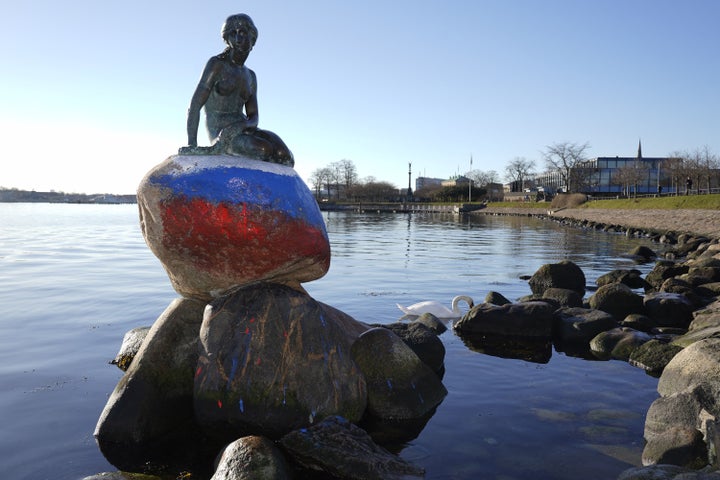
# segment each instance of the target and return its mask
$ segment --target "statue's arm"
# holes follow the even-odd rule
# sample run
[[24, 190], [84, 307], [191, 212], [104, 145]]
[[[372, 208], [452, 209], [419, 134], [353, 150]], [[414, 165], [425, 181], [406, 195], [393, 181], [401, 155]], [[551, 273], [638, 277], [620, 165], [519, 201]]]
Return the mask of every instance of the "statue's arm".
[[188, 109], [187, 122], [187, 127], [188, 145], [193, 147], [197, 146], [197, 136], [200, 119], [200, 111], [209, 98], [217, 69], [217, 60], [213, 58], [207, 63], [200, 80], [193, 95]]
[[252, 78], [251, 89], [252, 93], [251, 95], [245, 104], [245, 112], [247, 119], [246, 125], [248, 126], [245, 128], [253, 130], [257, 128], [259, 121], [259, 113], [257, 97], [257, 82], [255, 74], [251, 69], [250, 73]]

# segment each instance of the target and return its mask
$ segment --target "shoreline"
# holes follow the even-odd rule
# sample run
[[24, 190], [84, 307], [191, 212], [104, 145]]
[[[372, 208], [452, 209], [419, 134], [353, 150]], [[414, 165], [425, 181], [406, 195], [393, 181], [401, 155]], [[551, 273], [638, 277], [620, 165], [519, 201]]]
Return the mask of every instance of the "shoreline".
[[593, 222], [597, 224], [613, 225], [649, 231], [661, 234], [670, 231], [678, 233], [687, 233], [707, 236], [713, 238], [720, 238], [720, 214], [717, 210], [685, 209], [664, 210], [658, 209], [601, 209], [573, 208], [551, 211], [536, 208], [508, 207], [489, 207], [472, 214], [493, 215], [508, 215], [533, 216], [560, 221], [565, 220]]

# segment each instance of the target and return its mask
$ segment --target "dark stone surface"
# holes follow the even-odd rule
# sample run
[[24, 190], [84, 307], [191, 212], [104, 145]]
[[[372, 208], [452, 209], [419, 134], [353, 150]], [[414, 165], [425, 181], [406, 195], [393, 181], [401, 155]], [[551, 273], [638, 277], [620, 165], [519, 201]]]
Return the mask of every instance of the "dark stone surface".
[[614, 316], [616, 320], [620, 321], [630, 314], [637, 313], [644, 313], [643, 298], [633, 292], [630, 288], [623, 284], [617, 283], [613, 283], [600, 287], [588, 300], [589, 306], [594, 309], [602, 310]]
[[98, 421], [95, 431], [95, 437], [102, 452], [108, 460], [118, 468], [131, 471], [143, 471], [146, 462], [152, 462], [167, 453], [168, 446], [185, 439], [193, 430], [193, 379], [198, 357], [198, 335], [205, 306], [203, 302], [187, 299], [175, 299], [153, 325], [136, 357], [113, 391]]
[[665, 367], [682, 348], [676, 345], [665, 343], [653, 338], [640, 346], [631, 353], [628, 360], [631, 365], [641, 368], [653, 376], [659, 376]]
[[454, 329], [461, 337], [466, 334], [489, 334], [500, 335], [550, 338], [552, 334], [553, 313], [556, 307], [544, 301], [530, 301], [499, 306], [490, 304], [481, 304], [472, 309], [453, 325]]
[[249, 436], [238, 439], [226, 446], [221, 453], [215, 473], [210, 480], [284, 480], [293, 478], [292, 472], [282, 451], [270, 440], [264, 437], [256, 436]]
[[568, 260], [564, 260], [554, 264], [545, 264], [538, 269], [529, 280], [529, 284], [533, 293], [537, 295], [542, 295], [547, 288], [564, 288], [576, 291], [579, 295], [584, 295], [586, 281], [585, 276], [581, 269], [574, 263]]
[[411, 348], [416, 355], [437, 374], [441, 374], [444, 370], [445, 347], [442, 342], [432, 330], [423, 324], [416, 321], [408, 323], [398, 322], [392, 324], [382, 325], [372, 325], [374, 326], [387, 328], [401, 338], [407, 346]]
[[205, 311], [200, 336], [201, 347], [195, 379], [194, 404], [197, 421], [215, 435], [230, 439], [250, 435], [261, 435], [276, 439], [293, 429], [305, 427], [326, 416], [339, 414], [354, 421], [361, 419], [366, 406], [367, 394], [364, 376], [351, 356], [350, 346], [368, 326], [333, 308], [316, 301], [306, 294], [281, 285], [259, 284], [241, 289], [232, 294], [212, 302]]
[[575, 307], [573, 308], [561, 308], [554, 313], [553, 336], [553, 340], [563, 346], [574, 343], [587, 344], [596, 336], [600, 333], [617, 327], [618, 323], [611, 314], [598, 310]]
[[653, 292], [645, 295], [643, 301], [645, 313], [654, 320], [657, 326], [664, 327], [670, 327], [687, 329], [692, 319], [692, 313], [695, 307], [690, 300], [683, 294], [666, 292]]
[[367, 386], [367, 413], [379, 418], [396, 419], [409, 419], [422, 417], [439, 405], [448, 393], [437, 375], [396, 335], [388, 329], [379, 327], [364, 332], [352, 346], [352, 356], [364, 376]]
[[312, 427], [291, 432], [281, 438], [280, 443], [283, 449], [299, 464], [309, 470], [326, 472], [337, 478], [364, 480], [388, 480], [424, 476], [424, 470], [400, 458], [375, 444], [365, 431], [340, 417], [331, 417]]

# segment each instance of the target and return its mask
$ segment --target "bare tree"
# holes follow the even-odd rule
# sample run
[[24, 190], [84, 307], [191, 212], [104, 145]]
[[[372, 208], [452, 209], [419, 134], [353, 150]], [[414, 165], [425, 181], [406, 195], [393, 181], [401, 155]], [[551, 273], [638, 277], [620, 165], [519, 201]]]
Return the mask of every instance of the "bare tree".
[[475, 169], [465, 173], [466, 177], [472, 179], [473, 185], [481, 187], [481, 186], [485, 186], [491, 183], [497, 183], [499, 179], [499, 176], [497, 172], [493, 170], [485, 171]]
[[589, 143], [579, 144], [567, 142], [563, 142], [547, 146], [543, 155], [547, 171], [559, 173], [563, 183], [564, 183], [566, 192], [570, 192], [573, 188], [577, 188], [573, 181], [573, 169], [578, 168], [586, 161], [585, 154], [586, 150], [590, 147]]
[[517, 182], [520, 191], [524, 190], [524, 181], [530, 176], [534, 174], [535, 162], [531, 160], [528, 160], [523, 157], [516, 157], [505, 166], [505, 178], [510, 182]]
[[633, 196], [636, 197], [639, 183], [644, 179], [647, 178], [648, 172], [648, 166], [643, 164], [640, 162], [636, 161], [632, 163], [619, 168], [617, 170], [613, 177], [616, 183], [622, 187], [629, 197], [631, 188], [632, 187]]
[[[344, 159], [337, 162], [334, 162], [328, 167], [336, 171], [336, 182], [343, 185], [346, 193], [350, 190], [354, 184], [358, 183], [358, 177], [357, 170], [353, 162], [347, 159]], [[336, 185], [339, 194], [341, 189]]]

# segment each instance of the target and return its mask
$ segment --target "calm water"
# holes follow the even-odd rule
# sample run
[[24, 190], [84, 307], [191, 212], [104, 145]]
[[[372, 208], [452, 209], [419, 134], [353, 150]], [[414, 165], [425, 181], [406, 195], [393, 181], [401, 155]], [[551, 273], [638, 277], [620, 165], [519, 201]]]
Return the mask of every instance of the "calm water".
[[[114, 468], [101, 456], [92, 436], [95, 422], [122, 372], [107, 362], [114, 357], [124, 333], [133, 327], [151, 324], [176, 295], [159, 263], [145, 245], [139, 230], [136, 206], [0, 204], [0, 438], [0, 477], [4, 479], [75, 479]], [[640, 463], [644, 414], [656, 396], [656, 380], [623, 362], [590, 362], [554, 352], [548, 364], [501, 358], [472, 351], [450, 330], [441, 336], [447, 350], [444, 384], [450, 392], [420, 435], [405, 446], [400, 455], [427, 468], [427, 479], [612, 479], [625, 469]], [[492, 289], [512, 299], [531, 293], [519, 276], [533, 273], [540, 265], [568, 258], [581, 266], [590, 283], [611, 269], [635, 267], [622, 256], [640, 241], [600, 232], [583, 232], [523, 217], [459, 217], [450, 215], [350, 214], [325, 213], [333, 254], [330, 272], [323, 279], [304, 285], [312, 296], [366, 322], [391, 323], [402, 315], [394, 304], [410, 304], [423, 300], [438, 300], [449, 305], [451, 297], [465, 293], [480, 301]]]

